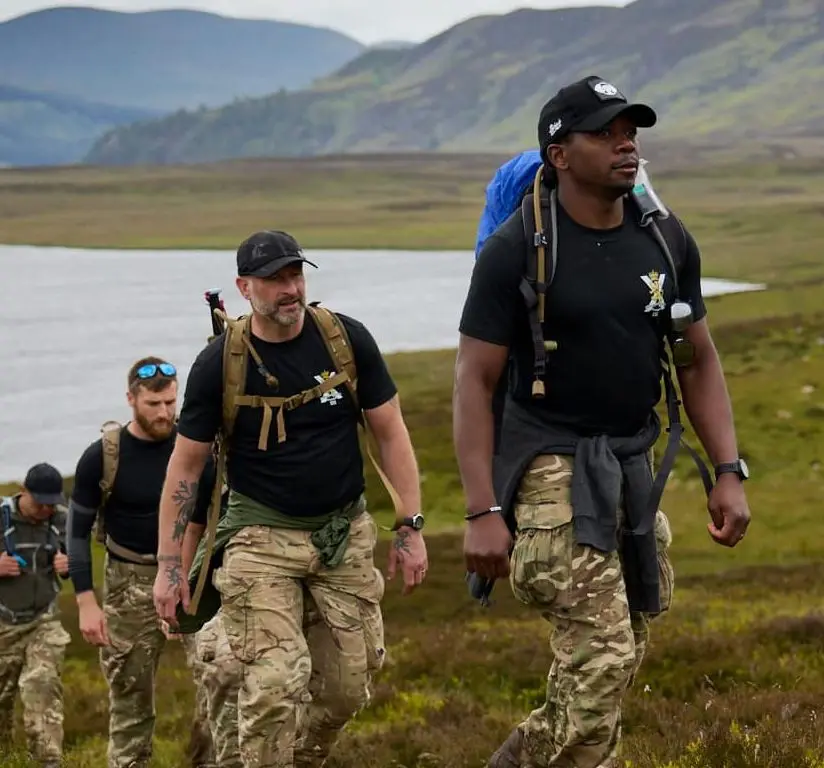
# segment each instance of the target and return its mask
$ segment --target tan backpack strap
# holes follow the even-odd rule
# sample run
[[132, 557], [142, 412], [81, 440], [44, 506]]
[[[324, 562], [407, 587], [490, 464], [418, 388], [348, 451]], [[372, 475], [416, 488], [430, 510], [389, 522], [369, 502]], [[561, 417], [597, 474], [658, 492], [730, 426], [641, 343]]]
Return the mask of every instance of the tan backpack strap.
[[101, 426], [102, 464], [102, 476], [100, 481], [101, 497], [100, 509], [104, 508], [112, 492], [119, 461], [119, 453], [121, 425], [114, 421], [107, 421]]
[[238, 406], [236, 398], [244, 392], [245, 388], [249, 349], [251, 345], [249, 342], [251, 315], [233, 319], [229, 318], [225, 313], [216, 309], [215, 314], [224, 320], [226, 329], [223, 350], [223, 402], [222, 437], [227, 438], [232, 434]]
[[215, 309], [214, 314], [224, 321], [225, 334], [222, 362], [223, 391], [222, 400], [223, 417], [220, 431], [217, 438], [217, 446], [216, 479], [209, 510], [205, 534], [204, 557], [195, 588], [190, 600], [189, 613], [193, 616], [197, 611], [207, 577], [211, 570], [209, 566], [214, 549], [217, 528], [220, 516], [222, 489], [226, 466], [227, 444], [232, 433], [239, 403], [238, 398], [244, 394], [248, 359], [248, 349], [244, 341], [244, 335], [248, 336], [250, 332], [251, 315], [232, 319], [219, 309]]
[[[347, 332], [343, 324], [335, 314], [326, 308], [314, 304], [308, 308], [317, 323], [330, 355], [338, 371], [346, 371], [349, 375], [347, 385], [355, 403], [359, 421], [364, 430], [364, 441], [367, 455], [388, 493], [395, 511], [396, 523], [400, 523], [406, 516], [402, 500], [391, 482], [376, 459], [371, 447], [370, 432], [367, 422], [360, 407], [357, 395], [357, 374], [353, 348]], [[394, 530], [383, 526], [385, 530]]]
[[215, 482], [209, 509], [205, 535], [204, 554], [194, 592], [190, 598], [188, 613], [192, 615], [196, 615], [207, 577], [211, 571], [210, 565], [215, 545], [217, 527], [219, 522], [223, 487], [222, 479], [225, 475], [227, 444], [226, 439], [219, 439], [218, 454], [216, 465]]
[[101, 490], [101, 498], [94, 526], [95, 539], [101, 544], [105, 544], [106, 536], [103, 521], [103, 513], [106, 505], [112, 493], [119, 462], [120, 437], [122, 426], [119, 422], [111, 420], [104, 423], [101, 427], [102, 467], [102, 473], [99, 485]]
[[338, 373], [313, 387], [286, 398], [254, 395], [246, 395], [238, 396], [235, 401], [238, 406], [243, 406], [263, 409], [263, 415], [259, 437], [258, 449], [265, 451], [268, 446], [268, 438], [273, 418], [273, 409], [276, 410], [276, 418], [278, 442], [282, 444], [286, 439], [284, 413], [323, 396], [322, 395], [347, 381], [347, 373]]
[[362, 420], [362, 414], [357, 393], [357, 370], [351, 343], [343, 324], [335, 314], [326, 308], [319, 305], [310, 305], [308, 308], [320, 330], [328, 351], [338, 371], [348, 373], [348, 379], [346, 384], [354, 403], [360, 419]]

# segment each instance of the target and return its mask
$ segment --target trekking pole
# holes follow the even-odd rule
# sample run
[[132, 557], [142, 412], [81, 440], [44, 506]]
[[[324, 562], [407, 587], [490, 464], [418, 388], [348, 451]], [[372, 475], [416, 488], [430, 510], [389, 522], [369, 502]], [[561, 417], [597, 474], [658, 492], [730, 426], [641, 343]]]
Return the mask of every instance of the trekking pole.
[[212, 325], [212, 335], [209, 341], [224, 332], [224, 328], [223, 322], [215, 313], [216, 308], [225, 313], [224, 301], [220, 298], [220, 289], [216, 290], [210, 290], [205, 292], [204, 297], [209, 307]]

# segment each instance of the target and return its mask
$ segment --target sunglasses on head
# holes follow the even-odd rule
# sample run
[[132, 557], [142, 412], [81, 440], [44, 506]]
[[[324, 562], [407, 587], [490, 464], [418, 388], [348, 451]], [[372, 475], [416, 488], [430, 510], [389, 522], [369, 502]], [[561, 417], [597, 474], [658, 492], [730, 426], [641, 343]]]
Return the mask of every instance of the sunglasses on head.
[[143, 380], [152, 378], [160, 374], [164, 376], [171, 377], [176, 376], [177, 371], [174, 365], [165, 362], [160, 364], [151, 363], [146, 364], [137, 369], [136, 374], [137, 378]]

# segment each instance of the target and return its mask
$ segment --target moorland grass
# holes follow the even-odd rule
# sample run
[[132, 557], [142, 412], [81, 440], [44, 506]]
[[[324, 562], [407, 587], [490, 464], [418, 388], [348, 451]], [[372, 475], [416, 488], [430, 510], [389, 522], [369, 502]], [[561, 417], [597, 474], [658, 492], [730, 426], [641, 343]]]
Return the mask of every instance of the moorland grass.
[[[744, 544], [732, 551], [714, 545], [706, 532], [706, 500], [690, 459], [680, 456], [663, 502], [673, 526], [672, 558], [678, 575], [673, 610], [654, 621], [647, 659], [625, 705], [623, 759], [633, 768], [822, 768], [824, 717], [820, 709], [824, 687], [824, 610], [821, 585], [824, 481], [824, 209], [824, 178], [791, 164], [760, 169], [700, 169], [663, 179], [662, 188], [700, 243], [707, 275], [765, 281], [769, 290], [709, 300], [709, 318], [724, 365], [734, 406], [740, 447], [753, 472], [747, 490], [754, 520]], [[431, 566], [426, 585], [412, 597], [400, 598], [398, 585], [389, 583], [384, 603], [388, 656], [372, 704], [345, 731], [329, 768], [479, 768], [516, 721], [541, 700], [550, 659], [545, 622], [514, 601], [505, 582], [497, 585], [488, 611], [469, 600], [464, 583], [460, 535], [462, 499], [451, 440], [451, 391], [454, 351], [389, 355], [421, 467]], [[93, 650], [80, 640], [73, 601], [68, 591], [62, 599], [66, 624], [72, 635], [65, 676], [67, 764], [79, 768], [105, 766], [106, 691]], [[171, 643], [160, 672], [155, 766], [183, 766], [193, 706], [192, 688], [178, 643]], [[387, 496], [368, 467], [368, 487], [375, 515], [389, 522]], [[359, 200], [360, 186], [353, 176], [349, 195]], [[378, 547], [379, 564], [385, 564], [387, 540]], [[471, 189], [478, 178], [453, 182]], [[100, 584], [100, 551], [95, 567]]]

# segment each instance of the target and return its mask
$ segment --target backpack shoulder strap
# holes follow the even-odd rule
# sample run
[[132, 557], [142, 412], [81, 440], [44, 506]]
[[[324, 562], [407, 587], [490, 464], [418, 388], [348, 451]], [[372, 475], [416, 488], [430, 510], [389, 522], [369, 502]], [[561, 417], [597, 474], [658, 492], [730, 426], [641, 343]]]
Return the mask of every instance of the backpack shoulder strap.
[[15, 549], [12, 537], [14, 531], [14, 527], [11, 518], [13, 507], [13, 500], [9, 497], [2, 497], [0, 500], [0, 511], [2, 511], [3, 536], [4, 544], [4, 548], [7, 554], [14, 556]]
[[686, 262], [687, 242], [686, 231], [681, 222], [673, 213], [665, 217], [659, 216], [652, 218], [647, 226], [661, 248], [672, 275], [675, 295], [677, 299], [681, 299], [680, 288], [680, 275]]
[[[238, 398], [244, 395], [249, 355], [254, 352], [251, 342], [251, 314], [232, 319], [222, 309], [213, 309], [214, 314], [224, 322], [222, 358], [222, 421], [220, 433], [216, 440], [216, 464], [215, 477], [205, 531], [203, 565], [200, 569], [193, 589], [188, 613], [196, 615], [206, 582], [206, 576], [212, 571], [207, 565], [211, 560], [215, 545], [217, 529], [221, 511], [221, 500], [226, 469], [228, 443], [233, 431], [239, 406]], [[264, 369], [260, 372], [265, 378], [269, 375]], [[261, 363], [256, 361], [260, 368]]]
[[558, 249], [557, 224], [557, 204], [555, 188], [548, 192], [543, 182], [544, 165], [541, 165], [535, 175], [532, 191], [526, 194], [521, 203], [521, 208], [527, 252], [526, 272], [519, 287], [527, 306], [534, 353], [534, 374], [532, 393], [535, 398], [542, 398], [545, 394], [546, 353], [557, 348], [557, 342], [544, 339], [543, 330], [547, 290], [554, 278], [557, 264]]
[[100, 509], [105, 507], [112, 493], [119, 462], [120, 439], [122, 426], [119, 422], [111, 420], [104, 423], [101, 427], [102, 465], [102, 476], [100, 481], [101, 495]]
[[222, 422], [222, 429], [224, 441], [231, 437], [238, 409], [237, 398], [243, 394], [245, 390], [248, 362], [251, 345], [250, 335], [251, 315], [241, 316], [236, 319], [229, 318], [224, 312], [215, 309], [215, 314], [223, 319], [225, 324], [222, 364], [223, 391], [222, 404], [223, 415]]
[[347, 332], [337, 314], [315, 302], [309, 305], [308, 310], [318, 326], [328, 351], [338, 371], [347, 374], [346, 386], [360, 415], [361, 411], [357, 391], [357, 369], [353, 349]]

